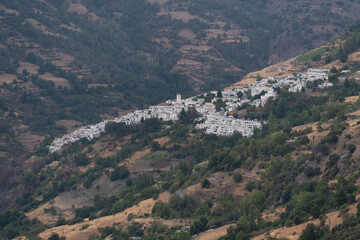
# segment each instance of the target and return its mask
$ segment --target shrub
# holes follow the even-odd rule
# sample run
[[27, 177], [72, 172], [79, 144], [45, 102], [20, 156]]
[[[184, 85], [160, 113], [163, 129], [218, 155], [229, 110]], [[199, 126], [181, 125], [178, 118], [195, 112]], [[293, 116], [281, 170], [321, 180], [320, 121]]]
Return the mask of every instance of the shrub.
[[331, 154], [329, 157], [329, 159], [326, 165], [329, 169], [330, 168], [334, 166], [340, 159], [340, 157], [336, 154]]
[[357, 147], [353, 144], [349, 144], [351, 145], [348, 145], [348, 150], [351, 154], [355, 152], [356, 148]]
[[116, 167], [114, 171], [111, 173], [110, 178], [111, 181], [115, 181], [119, 179], [123, 179], [128, 177], [129, 173], [128, 169], [124, 166], [119, 166], [121, 167]]
[[201, 185], [203, 189], [204, 188], [210, 188], [211, 184], [209, 180], [208, 179], [204, 179], [206, 180], [203, 180]]
[[74, 160], [76, 165], [79, 166], [85, 166], [89, 164], [90, 163], [90, 159], [86, 157], [86, 155], [82, 153], [75, 155]]
[[233, 176], [233, 179], [236, 183], [240, 183], [242, 181], [243, 177], [241, 173], [239, 172], [235, 172]]

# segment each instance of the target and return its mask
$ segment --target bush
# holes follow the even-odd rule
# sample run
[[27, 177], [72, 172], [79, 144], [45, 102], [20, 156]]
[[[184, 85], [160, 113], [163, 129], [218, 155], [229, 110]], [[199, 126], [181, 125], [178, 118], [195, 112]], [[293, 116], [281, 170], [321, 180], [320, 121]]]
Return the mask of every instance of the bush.
[[86, 155], [82, 153], [75, 155], [74, 160], [76, 165], [79, 166], [85, 166], [89, 164], [90, 163], [90, 159], [86, 157]]
[[209, 180], [208, 179], [204, 179], [206, 180], [203, 180], [201, 185], [203, 189], [204, 188], [210, 188], [211, 184]]
[[334, 166], [340, 159], [340, 157], [336, 154], [331, 154], [329, 157], [329, 159], [326, 165], [329, 169], [330, 168]]
[[257, 183], [252, 181], [250, 181], [246, 184], [245, 188], [247, 191], [252, 192], [252, 190], [256, 189], [257, 187]]
[[128, 169], [124, 166], [119, 166], [121, 167], [116, 167], [114, 171], [111, 173], [110, 178], [111, 181], [115, 181], [119, 179], [123, 179], [128, 177], [129, 173]]
[[348, 145], [348, 150], [351, 154], [355, 152], [356, 148], [357, 147], [353, 144], [349, 144], [351, 145]]
[[304, 230], [302, 232], [299, 238], [299, 240], [314, 240], [319, 239], [321, 238], [323, 234], [321, 228], [313, 224], [308, 224]]
[[233, 176], [233, 179], [236, 183], [240, 183], [242, 181], [243, 177], [241, 173], [239, 172], [235, 172]]
[[65, 240], [66, 238], [65, 237], [61, 237], [56, 233], [52, 233], [52, 235], [47, 239], [50, 240]]

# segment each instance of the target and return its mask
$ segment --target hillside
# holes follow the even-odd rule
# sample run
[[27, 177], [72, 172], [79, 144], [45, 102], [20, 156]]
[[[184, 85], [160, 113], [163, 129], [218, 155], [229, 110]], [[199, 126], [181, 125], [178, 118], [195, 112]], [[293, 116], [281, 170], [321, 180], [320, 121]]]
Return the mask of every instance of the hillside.
[[236, 82], [248, 73], [307, 51], [337, 37], [360, 19], [358, 1], [324, 1], [310, 2], [282, 0], [266, 1], [203, 1], [197, 0], [177, 1], [153, 0], [119, 1], [69, 0], [65, 1], [43, 0], [26, 1], [22, 0], [7, 1], [0, 0], [0, 102], [2, 135], [0, 153], [0, 170], [2, 174], [0, 189], [9, 199], [0, 200], [0, 211], [7, 209], [9, 200], [16, 198], [22, 191], [14, 191], [19, 177], [30, 168], [23, 162], [35, 151], [46, 153], [45, 145], [52, 139], [83, 125], [123, 115], [129, 109], [141, 108], [172, 98], [178, 91], [187, 96], [200, 92], [222, 88]]
[[128, 239], [139, 235], [147, 239], [190, 239], [192, 235], [200, 234], [197, 239], [209, 239], [221, 237], [225, 239], [262, 239], [270, 236], [274, 238], [297, 239], [301, 236], [308, 237], [303, 239], [348, 239], [352, 236], [358, 236], [359, 214], [359, 176], [360, 136], [358, 131], [360, 122], [359, 103], [360, 40], [358, 27], [353, 27], [350, 31], [337, 40], [298, 57], [249, 75], [247, 81], [257, 81], [253, 78], [294, 74], [311, 67], [322, 67], [330, 69], [329, 81], [334, 84], [332, 88], [319, 88], [320, 80], [307, 83], [304, 91], [290, 92], [288, 86], [277, 90], [277, 98], [257, 107], [249, 105], [239, 111], [246, 118], [257, 119], [266, 122], [262, 130], [255, 131], [253, 138], [245, 138], [238, 134], [228, 137], [209, 135], [195, 128], [196, 124], [188, 113], [177, 122], [148, 119], [135, 125], [126, 126], [120, 122], [109, 125], [101, 136], [90, 141], [83, 139], [74, 144], [65, 146], [62, 151], [51, 154], [39, 151], [26, 159], [23, 164], [28, 170], [21, 179], [18, 188], [23, 193], [17, 199], [12, 210], [0, 216], [0, 237], [6, 239], [19, 237], [47, 239], [51, 237], [64, 236], [68, 239]]
[[[198, 239], [223, 236], [227, 239], [273, 236], [281, 237], [294, 230], [296, 239], [310, 222], [318, 225], [325, 217], [344, 218], [344, 223], [330, 232], [324, 224], [311, 230], [324, 239], [330, 236], [338, 240], [345, 230], [356, 236], [359, 174], [358, 108], [360, 50], [359, 27], [351, 25], [359, 22], [360, 1], [319, 1], [313, 2], [278, 0], [267, 1], [137, 0], [131, 1], [57, 0], [12, 1], [0, 0], [0, 192], [0, 239], [10, 239], [21, 236], [46, 239], [54, 232], [69, 239], [103, 239], [110, 236], [120, 239], [143, 235], [145, 239], [189, 239], [191, 235], [214, 229]], [[187, 118], [177, 122], [145, 121], [134, 127], [116, 126], [91, 141], [82, 140], [50, 155], [46, 146], [55, 138], [71, 132], [82, 126], [121, 116], [134, 109], [143, 109], [173, 97], [179, 92], [186, 96], [221, 88], [236, 89], [255, 82], [260, 78], [286, 76], [305, 71], [310, 67], [330, 69], [329, 81], [335, 85], [330, 89], [318, 89], [322, 81], [307, 85], [304, 93], [289, 93], [286, 88], [277, 90], [278, 98], [261, 107], [246, 106], [234, 111], [232, 115], [266, 122], [265, 128], [250, 139], [241, 136], [221, 137], [206, 134]], [[265, 217], [269, 213], [281, 212], [274, 218]], [[239, 174], [242, 178], [239, 183], [234, 180]]]

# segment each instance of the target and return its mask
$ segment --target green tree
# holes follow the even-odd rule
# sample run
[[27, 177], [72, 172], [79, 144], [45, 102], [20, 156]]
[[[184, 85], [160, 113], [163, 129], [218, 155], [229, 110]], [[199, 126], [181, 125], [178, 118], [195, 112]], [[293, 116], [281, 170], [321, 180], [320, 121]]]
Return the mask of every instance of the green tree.
[[76, 154], [74, 158], [75, 164], [78, 166], [85, 166], [89, 164], [90, 163], [90, 159], [85, 155], [87, 154], [81, 153], [77, 154]]
[[211, 184], [209, 180], [208, 179], [204, 179], [201, 184], [202, 188], [210, 188]]
[[111, 181], [115, 181], [119, 179], [123, 179], [128, 177], [129, 173], [128, 169], [124, 166], [119, 166], [117, 167], [116, 167], [114, 171], [111, 173], [110, 178]]
[[59, 234], [53, 232], [52, 235], [47, 239], [50, 240], [64, 240], [67, 238], [65, 237], [60, 237]]
[[36, 174], [35, 174], [32, 170], [28, 172], [21, 178], [21, 182], [24, 187], [25, 185], [25, 188], [31, 188], [36, 186], [38, 179]]
[[241, 173], [239, 172], [235, 172], [233, 176], [233, 179], [236, 183], [240, 183], [242, 181], [243, 177]]
[[312, 224], [308, 224], [304, 230], [302, 232], [299, 238], [299, 240], [316, 240], [321, 238], [323, 234], [323, 232], [320, 227], [317, 226], [311, 223]]

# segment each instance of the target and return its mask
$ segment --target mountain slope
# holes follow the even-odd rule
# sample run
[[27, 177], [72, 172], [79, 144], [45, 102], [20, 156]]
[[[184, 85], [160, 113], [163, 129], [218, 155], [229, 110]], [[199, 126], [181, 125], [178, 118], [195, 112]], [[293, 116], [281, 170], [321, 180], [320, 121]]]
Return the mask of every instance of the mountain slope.
[[[360, 87], [358, 81], [360, 68], [358, 59], [360, 42], [359, 33], [356, 27], [335, 43], [319, 57], [311, 51], [291, 61], [295, 67], [331, 67], [330, 79], [335, 86], [331, 89], [319, 89], [316, 82], [307, 84], [304, 92], [291, 93], [285, 88], [278, 90], [278, 98], [258, 108], [251, 106], [239, 111], [246, 117], [264, 120], [268, 123], [249, 140], [236, 134], [230, 137], [221, 137], [206, 134], [184, 119], [174, 123], [148, 119], [136, 125], [128, 127], [121, 124], [114, 124], [101, 136], [91, 141], [81, 141], [63, 148], [62, 152], [49, 155], [39, 152], [26, 161], [33, 168], [22, 178], [21, 187], [24, 192], [16, 201], [16, 211], [9, 211], [0, 217], [0, 237], [7, 238], [23, 234], [30, 238], [38, 236], [46, 240], [54, 232], [72, 239], [83, 237], [91, 239], [104, 239], [109, 236], [120, 239], [139, 236], [149, 239], [160, 237], [175, 239], [184, 239], [212, 228], [232, 225], [224, 239], [234, 239], [238, 237], [255, 237], [266, 232], [286, 234], [295, 228], [297, 238], [302, 230], [319, 232], [319, 236], [341, 236], [347, 231], [356, 236], [356, 231], [350, 230], [351, 226], [358, 226], [357, 206], [358, 200], [360, 146], [358, 129], [360, 121], [358, 94]], [[325, 225], [305, 227], [310, 223], [319, 223], [321, 218], [327, 218], [345, 223], [329, 231]], [[348, 217], [336, 218], [337, 210]], [[330, 55], [334, 61], [327, 63]], [[347, 60], [341, 54], [344, 49]], [[293, 68], [288, 66], [282, 70]], [[268, 217], [274, 211], [274, 216]]]

